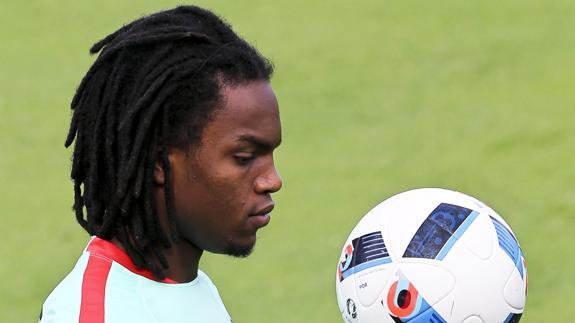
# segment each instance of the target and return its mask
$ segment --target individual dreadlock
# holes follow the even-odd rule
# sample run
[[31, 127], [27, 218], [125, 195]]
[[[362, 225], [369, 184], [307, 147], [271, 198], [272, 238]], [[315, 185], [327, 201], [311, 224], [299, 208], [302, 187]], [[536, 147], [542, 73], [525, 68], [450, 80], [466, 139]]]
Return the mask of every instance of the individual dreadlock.
[[[77, 221], [88, 233], [108, 240], [115, 238], [120, 241], [137, 267], [148, 269], [159, 279], [165, 278], [164, 271], [168, 266], [163, 250], [177, 240], [174, 198], [168, 152], [169, 147], [188, 148], [199, 142], [202, 130], [220, 101], [220, 89], [227, 84], [239, 84], [256, 80], [269, 80], [273, 71], [272, 64], [232, 30], [230, 26], [210, 11], [192, 6], [183, 6], [144, 17], [124, 26], [93, 45], [89, 53], [99, 55], [81, 82], [71, 104], [73, 111], [70, 128], [65, 144], [68, 148], [75, 140], [71, 173], [74, 184], [74, 208]], [[156, 163], [162, 166], [165, 176], [165, 202], [170, 227], [167, 233], [161, 227], [153, 197], [153, 174]]]

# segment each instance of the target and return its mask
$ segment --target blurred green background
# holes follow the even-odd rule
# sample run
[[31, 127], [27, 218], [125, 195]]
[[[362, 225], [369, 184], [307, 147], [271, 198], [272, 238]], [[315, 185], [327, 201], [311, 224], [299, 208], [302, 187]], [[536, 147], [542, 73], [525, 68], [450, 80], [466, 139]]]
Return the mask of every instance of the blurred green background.
[[[261, 232], [256, 252], [246, 260], [210, 255], [202, 259], [202, 268], [213, 278], [235, 322], [341, 322], [335, 297], [334, 276], [340, 250], [351, 229], [366, 211], [392, 194], [415, 187], [443, 187], [463, 191], [487, 202], [508, 220], [523, 247], [529, 271], [529, 295], [522, 322], [575, 322], [569, 305], [575, 298], [575, 124], [575, 2], [571, 1], [348, 1], [200, 1], [193, 3], [214, 9], [277, 65], [273, 82], [282, 110], [284, 142], [277, 154], [277, 164], [284, 180], [284, 189], [276, 195], [277, 206], [271, 225]], [[76, 87], [94, 58], [88, 56], [88, 47], [133, 18], [182, 3], [178, 1], [91, 1], [5, 0], [0, 2], [0, 225], [0, 322], [34, 322], [46, 296], [71, 268], [88, 239], [72, 214], [72, 185], [69, 179], [70, 152], [62, 147], [70, 116], [69, 104]]]

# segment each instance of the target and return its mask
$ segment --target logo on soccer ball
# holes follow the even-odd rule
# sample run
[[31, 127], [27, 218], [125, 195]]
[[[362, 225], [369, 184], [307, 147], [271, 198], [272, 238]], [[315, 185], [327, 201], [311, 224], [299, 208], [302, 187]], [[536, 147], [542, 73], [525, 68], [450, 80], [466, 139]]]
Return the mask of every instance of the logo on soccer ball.
[[343, 272], [344, 272], [348, 269], [349, 269], [352, 262], [353, 256], [353, 247], [350, 243], [345, 249], [345, 253], [341, 262], [339, 263], [338, 268], [338, 276], [341, 282], [343, 279]]
[[[393, 283], [388, 292], [387, 299], [386, 299], [391, 318], [396, 322], [406, 322], [417, 317], [423, 321], [435, 322], [442, 323], [446, 322], [439, 313], [436, 312], [421, 295], [412, 283], [403, 276], [403, 274], [399, 271], [399, 279]], [[384, 302], [382, 299], [382, 306]]]
[[373, 267], [383, 265], [391, 262], [391, 259], [387, 250], [380, 231], [376, 231], [364, 235], [351, 241], [346, 247], [340, 263], [338, 265], [338, 275], [340, 283], [349, 276]]
[[347, 299], [346, 305], [348, 314], [349, 315], [354, 319], [358, 317], [357, 316], [356, 306], [353, 300], [351, 299]]

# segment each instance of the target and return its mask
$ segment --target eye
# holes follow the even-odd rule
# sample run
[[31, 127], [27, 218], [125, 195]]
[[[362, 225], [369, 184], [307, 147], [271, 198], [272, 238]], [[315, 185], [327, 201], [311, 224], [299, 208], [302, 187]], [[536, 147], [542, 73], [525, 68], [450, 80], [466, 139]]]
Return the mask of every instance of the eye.
[[254, 160], [255, 156], [253, 153], [241, 152], [243, 153], [236, 153], [234, 156], [234, 158], [237, 164], [241, 166], [245, 166], [252, 162]]

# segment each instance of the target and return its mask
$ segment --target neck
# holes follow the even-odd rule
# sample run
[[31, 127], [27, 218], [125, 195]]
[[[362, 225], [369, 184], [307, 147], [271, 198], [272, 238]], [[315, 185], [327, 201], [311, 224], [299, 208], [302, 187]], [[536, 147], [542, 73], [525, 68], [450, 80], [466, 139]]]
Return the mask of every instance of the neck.
[[[204, 251], [189, 243], [181, 240], [178, 244], [173, 243], [171, 249], [165, 249], [164, 255], [169, 266], [169, 268], [164, 271], [167, 279], [179, 283], [184, 283], [192, 281], [197, 277], [197, 273], [199, 266], [199, 262], [203, 252]], [[112, 238], [111, 242], [125, 252], [125, 249], [122, 243], [116, 238]]]
[[[168, 249], [164, 249], [164, 253], [169, 267], [165, 271], [166, 277], [180, 283], [189, 282], [195, 279], [197, 275], [200, 259], [204, 251], [188, 241], [180, 238], [178, 242], [172, 242], [172, 246]], [[170, 237], [170, 227], [166, 208], [165, 191], [163, 186], [156, 186], [154, 190], [154, 197], [158, 218], [164, 232]]]
[[169, 268], [165, 270], [166, 277], [180, 283], [189, 282], [195, 279], [197, 275], [199, 264], [203, 251], [187, 241], [180, 240], [178, 243], [174, 243], [170, 249], [166, 249], [164, 253], [169, 266]]

